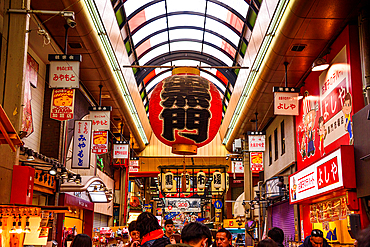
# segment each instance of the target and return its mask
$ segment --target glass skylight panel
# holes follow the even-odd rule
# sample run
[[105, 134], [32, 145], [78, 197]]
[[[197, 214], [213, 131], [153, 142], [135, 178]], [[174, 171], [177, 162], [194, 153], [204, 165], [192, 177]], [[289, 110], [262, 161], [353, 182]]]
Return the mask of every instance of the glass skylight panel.
[[169, 52], [168, 44], [157, 47], [156, 49], [152, 50], [139, 59], [139, 65], [144, 65], [149, 61], [158, 56]]
[[169, 27], [182, 26], [192, 26], [204, 28], [204, 16], [193, 15], [185, 14], [179, 14], [181, 15], [176, 15], [168, 16], [168, 21]]
[[206, 29], [209, 29], [215, 32], [222, 34], [223, 36], [228, 38], [232, 43], [237, 44], [238, 44], [239, 40], [240, 37], [233, 31], [229, 28], [223, 24], [222, 24], [219, 22], [209, 18], [207, 18], [206, 23]]
[[226, 4], [241, 14], [244, 18], [246, 17], [249, 6], [245, 1], [246, 0], [217, 0], [219, 1]]
[[195, 60], [175, 60], [177, 61], [173, 61], [173, 65], [178, 66], [199, 66], [200, 64], [200, 62]]
[[[146, 19], [148, 20], [153, 18], [159, 15], [164, 14], [166, 13], [165, 6], [165, 1], [161, 1], [149, 6], [146, 9], [145, 7], [145, 11]], [[148, 2], [147, 0], [146, 2]]]
[[180, 42], [172, 42], [170, 45], [170, 49], [171, 51], [188, 50], [201, 52], [202, 46], [202, 44], [201, 43], [186, 41], [182, 41]]
[[126, 12], [126, 15], [127, 17], [137, 9], [141, 7], [142, 6], [147, 3], [147, 0], [129, 0], [124, 3], [124, 7]]
[[214, 48], [210, 46], [206, 45], [204, 45], [203, 48], [203, 52], [211, 55], [219, 59], [228, 66], [231, 66], [233, 61], [226, 55], [222, 52], [221, 51]]
[[214, 35], [210, 33], [206, 32], [204, 36], [204, 41], [211, 43], [219, 47], [221, 47], [222, 42], [223, 40], [217, 36]]
[[[144, 38], [154, 32], [158, 30], [167, 28], [166, 21], [166, 19], [165, 18], [161, 18], [157, 20], [146, 25], [137, 31], [132, 37], [134, 44], [136, 44], [142, 40]], [[162, 41], [164, 41], [163, 39]]]
[[179, 39], [190, 38], [200, 40], [202, 40], [203, 35], [203, 31], [199, 30], [191, 29], [178, 29], [174, 30], [170, 30], [169, 33], [170, 40]]
[[[173, 72], [169, 71], [165, 73], [162, 73], [164, 74], [158, 76], [151, 81], [151, 82], [147, 84], [146, 88], [147, 92], [149, 92], [160, 82], [164, 79], [172, 75], [172, 73]], [[151, 95], [150, 93], [149, 95]]]
[[211, 75], [207, 73], [201, 71], [200, 74], [201, 77], [205, 78], [211, 82], [215, 85], [216, 85], [216, 87], [222, 91], [223, 94], [225, 91], [225, 85], [221, 82]]
[[175, 0], [166, 0], [167, 2], [167, 7], [168, 13], [180, 11], [191, 11], [200, 12], [204, 13], [205, 9], [206, 1], [204, 0], [201, 1], [197, 0], [189, 0], [185, 1]]
[[227, 17], [228, 10], [225, 8], [217, 4], [210, 2], [208, 2], [207, 9], [207, 15], [211, 15], [220, 19], [224, 21], [226, 21]]

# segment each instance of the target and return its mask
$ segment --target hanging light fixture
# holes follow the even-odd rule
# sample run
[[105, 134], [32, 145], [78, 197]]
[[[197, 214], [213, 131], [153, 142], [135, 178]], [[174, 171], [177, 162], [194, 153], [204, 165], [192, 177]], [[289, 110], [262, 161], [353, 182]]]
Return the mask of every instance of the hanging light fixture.
[[29, 228], [30, 223], [29, 220], [29, 216], [27, 216], [26, 219], [26, 225], [23, 231], [23, 232], [28, 233], [32, 232], [31, 231], [30, 226]]
[[167, 190], [171, 190], [173, 187], [173, 174], [172, 172], [169, 172], [165, 173], [165, 187]]
[[75, 183], [77, 184], [81, 184], [81, 175], [79, 174], [77, 174], [75, 179]]
[[27, 161], [33, 161], [35, 159], [33, 155], [34, 155], [34, 151], [32, 149], [28, 149], [26, 152], [28, 156], [27, 159]]
[[10, 231], [8, 232], [11, 233], [16, 233], [16, 224], [15, 215], [13, 218], [13, 225]]
[[68, 177], [68, 173], [66, 168], [63, 166], [61, 169], [61, 177], [63, 178], [67, 178]]
[[325, 70], [329, 67], [329, 63], [327, 63], [327, 61], [323, 58], [317, 58], [314, 62], [312, 66], [312, 71], [321, 71]]
[[23, 231], [21, 224], [22, 225], [21, 219], [22, 219], [20, 215], [19, 216], [18, 225], [16, 229], [16, 233], [21, 234]]
[[57, 167], [55, 163], [54, 165], [54, 161], [53, 163], [52, 161], [53, 165], [49, 171], [49, 174], [53, 176], [57, 174]]

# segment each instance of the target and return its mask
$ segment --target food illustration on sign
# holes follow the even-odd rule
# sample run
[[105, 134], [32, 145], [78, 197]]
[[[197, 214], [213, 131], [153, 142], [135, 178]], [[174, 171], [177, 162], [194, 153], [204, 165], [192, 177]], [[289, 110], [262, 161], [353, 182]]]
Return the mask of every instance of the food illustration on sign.
[[106, 144], [107, 142], [107, 132], [101, 132], [101, 133], [94, 135], [93, 143], [96, 144]]

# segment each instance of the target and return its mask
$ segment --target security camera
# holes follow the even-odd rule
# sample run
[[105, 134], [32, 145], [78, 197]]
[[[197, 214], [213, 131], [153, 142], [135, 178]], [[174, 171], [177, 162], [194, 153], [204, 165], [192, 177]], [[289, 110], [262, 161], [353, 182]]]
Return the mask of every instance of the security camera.
[[226, 156], [226, 160], [230, 159], [229, 158], [229, 156]]
[[77, 24], [74, 20], [70, 18], [66, 18], [66, 21], [69, 27], [74, 28], [75, 28]]

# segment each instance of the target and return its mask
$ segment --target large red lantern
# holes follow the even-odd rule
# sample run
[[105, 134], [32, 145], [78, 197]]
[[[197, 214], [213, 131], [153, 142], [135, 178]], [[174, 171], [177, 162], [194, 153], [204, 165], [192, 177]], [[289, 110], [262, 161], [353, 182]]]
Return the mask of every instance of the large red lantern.
[[158, 83], [153, 92], [149, 104], [149, 119], [154, 133], [159, 140], [165, 144], [172, 147], [172, 153], [184, 155], [197, 153], [197, 148], [205, 145], [212, 141], [219, 129], [222, 118], [222, 102], [220, 94], [215, 85], [206, 79], [199, 76], [200, 73], [198, 69], [190, 68], [175, 68], [171, 76]]

